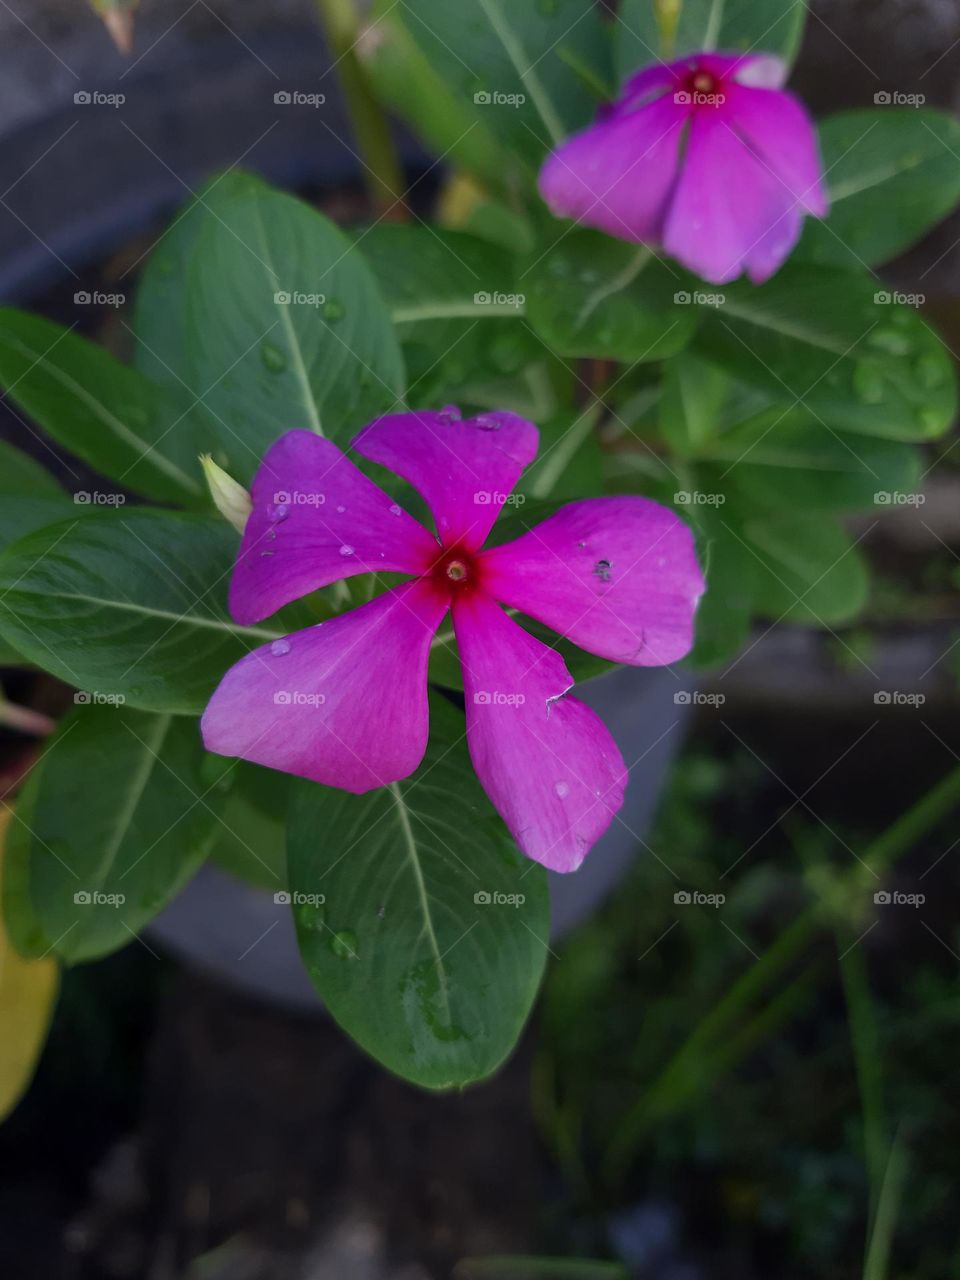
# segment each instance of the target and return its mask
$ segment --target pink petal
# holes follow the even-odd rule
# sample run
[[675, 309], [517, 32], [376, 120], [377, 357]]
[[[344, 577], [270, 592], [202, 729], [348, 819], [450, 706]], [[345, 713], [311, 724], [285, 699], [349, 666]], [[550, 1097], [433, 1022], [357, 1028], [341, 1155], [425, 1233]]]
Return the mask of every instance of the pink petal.
[[644, 106], [625, 112], [615, 111], [610, 117], [571, 137], [548, 157], [540, 173], [539, 191], [554, 215], [568, 217], [622, 239], [657, 243], [661, 236], [664, 217], [677, 174], [680, 142], [689, 109], [675, 102], [672, 91]]
[[748, 141], [750, 146], [780, 179], [789, 195], [805, 211], [817, 217], [826, 217], [829, 205], [822, 177], [822, 169], [814, 126], [803, 106], [791, 95], [760, 88], [749, 88], [739, 84], [729, 84], [726, 88], [725, 118], [732, 128]]
[[431, 535], [353, 464], [332, 442], [307, 430], [290, 430], [267, 451], [252, 485], [253, 509], [246, 526], [230, 585], [229, 604], [234, 619], [245, 626], [263, 620], [286, 604], [322, 586], [364, 572], [423, 572], [436, 557], [439, 548]]
[[461, 594], [454, 602], [454, 626], [464, 671], [468, 745], [474, 766], [484, 788], [524, 854], [558, 872], [574, 871], [621, 807], [628, 774], [620, 752], [604, 724], [591, 709], [565, 693], [573, 684], [562, 658], [520, 628], [487, 596], [480, 591]]
[[207, 707], [200, 725], [207, 750], [244, 759], [357, 794], [384, 785], [413, 773], [423, 757], [428, 737], [427, 668], [431, 640], [449, 604], [427, 581], [413, 581], [392, 590], [356, 610], [252, 651], [227, 672]]
[[612, 661], [641, 666], [657, 666], [677, 661], [688, 653], [693, 644], [693, 619], [704, 585], [690, 530], [676, 515], [653, 501], [638, 497], [602, 497], [569, 504], [513, 542], [482, 553], [484, 589], [500, 601], [540, 620], [579, 646]]
[[723, 108], [699, 109], [693, 117], [686, 157], [665, 226], [663, 245], [667, 252], [708, 281], [718, 285], [731, 281], [748, 266], [755, 281], [765, 279], [784, 261], [796, 242], [800, 227], [795, 198], [774, 173], [754, 155], [728, 123]]
[[380, 463], [408, 481], [426, 500], [434, 516], [443, 546], [461, 545], [470, 550], [481, 546], [525, 466], [535, 457], [540, 436], [535, 425], [509, 412], [487, 413], [462, 421], [455, 407], [441, 412], [416, 412], [381, 417], [362, 430], [352, 442], [352, 447], [371, 461]]

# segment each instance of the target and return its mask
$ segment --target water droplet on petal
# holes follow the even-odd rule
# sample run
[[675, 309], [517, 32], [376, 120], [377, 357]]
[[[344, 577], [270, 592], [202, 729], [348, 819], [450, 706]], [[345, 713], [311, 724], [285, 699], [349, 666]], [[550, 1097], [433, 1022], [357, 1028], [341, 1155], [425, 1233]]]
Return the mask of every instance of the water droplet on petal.
[[402, 509], [398, 503], [394, 503], [390, 506], [389, 510], [392, 515], [397, 516], [402, 515]]
[[489, 431], [499, 430], [501, 426], [500, 420], [490, 415], [479, 415], [473, 419], [474, 425], [482, 430]]
[[345, 506], [339, 504], [336, 509], [337, 513], [344, 513], [346, 510]]
[[348, 544], [344, 544], [339, 548], [340, 555], [345, 557], [353, 555], [355, 552], [355, 548]]
[[569, 786], [567, 782], [561, 780], [554, 783], [554, 788], [555, 792], [560, 799], [565, 799], [569, 793]]
[[440, 420], [445, 422], [460, 421], [462, 416], [459, 407], [455, 405], [446, 405], [439, 411], [438, 416]]
[[271, 653], [276, 656], [282, 656], [290, 651], [291, 646], [288, 640], [281, 638], [273, 641], [270, 646]]

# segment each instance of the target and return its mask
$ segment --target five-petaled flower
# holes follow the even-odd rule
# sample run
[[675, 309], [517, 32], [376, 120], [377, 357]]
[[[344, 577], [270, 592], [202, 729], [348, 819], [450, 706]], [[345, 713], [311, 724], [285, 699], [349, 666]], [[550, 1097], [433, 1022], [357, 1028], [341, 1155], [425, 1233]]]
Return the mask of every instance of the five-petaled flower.
[[787, 70], [773, 55], [698, 53], [673, 63], [644, 68], [629, 79], [618, 102], [602, 109], [595, 123], [560, 146], [547, 160], [540, 174], [540, 192], [554, 213], [600, 229], [617, 238], [658, 246], [709, 282], [721, 285], [746, 271], [753, 282], [762, 283], [779, 268], [798, 240], [805, 214], [824, 218], [828, 209], [815, 133], [810, 119], [797, 99], [782, 89]]
[[507, 544], [482, 549], [501, 507], [477, 496], [510, 494], [538, 447], [536, 426], [506, 411], [462, 421], [456, 409], [385, 416], [362, 430], [351, 444], [358, 454], [400, 475], [424, 497], [438, 528], [435, 537], [360, 471], [332, 442], [308, 431], [292, 430], [271, 446], [253, 483], [253, 504], [230, 585], [230, 609], [238, 624], [254, 624], [315, 589], [359, 573], [401, 572], [413, 576], [356, 609], [253, 650], [227, 672], [205, 711], [202, 726], [206, 747], [359, 794], [412, 774], [424, 756], [428, 733], [427, 671], [432, 642], [450, 609], [464, 678], [468, 747], [482, 784], [524, 853], [557, 871], [574, 871], [621, 807], [628, 772], [613, 738], [593, 711], [568, 694], [573, 683], [561, 655], [521, 628], [501, 604], [537, 619], [583, 648], [615, 662], [651, 667], [680, 659], [691, 647], [694, 610], [704, 587], [690, 531], [672, 512], [643, 497], [605, 497], [572, 502]]

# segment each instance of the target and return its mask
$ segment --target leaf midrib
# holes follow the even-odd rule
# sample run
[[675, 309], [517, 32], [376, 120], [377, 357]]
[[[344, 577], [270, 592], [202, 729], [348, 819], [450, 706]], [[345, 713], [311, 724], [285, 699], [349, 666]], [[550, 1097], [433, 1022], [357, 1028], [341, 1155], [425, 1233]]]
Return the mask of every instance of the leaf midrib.
[[23, 594], [31, 594], [46, 600], [57, 599], [76, 600], [110, 609], [153, 617], [197, 627], [222, 631], [229, 634], [257, 636], [267, 639], [282, 638], [285, 633], [254, 626], [244, 626], [215, 618], [207, 618], [187, 612], [179, 613], [169, 610], [158, 609], [130, 602], [120, 601], [93, 596], [86, 593], [59, 591], [46, 592], [32, 591], [21, 587], [16, 590]]
[[451, 1019], [447, 974], [442, 962], [442, 957], [433, 923], [425, 881], [406, 803], [397, 782], [389, 783], [389, 788], [394, 798], [408, 861], [410, 865], [421, 906], [424, 924], [421, 936], [427, 937], [439, 977], [445, 1015], [448, 1025]]

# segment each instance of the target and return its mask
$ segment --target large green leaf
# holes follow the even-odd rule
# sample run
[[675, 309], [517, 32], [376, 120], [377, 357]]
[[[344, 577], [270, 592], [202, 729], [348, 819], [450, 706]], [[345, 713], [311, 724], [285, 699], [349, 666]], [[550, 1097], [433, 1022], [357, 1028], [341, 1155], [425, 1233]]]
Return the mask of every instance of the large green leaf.
[[360, 236], [357, 244], [370, 264], [384, 294], [403, 349], [408, 372], [410, 401], [428, 405], [452, 396], [462, 397], [462, 388], [476, 385], [482, 378], [512, 374], [542, 355], [542, 347], [523, 322], [524, 300], [515, 281], [515, 259], [503, 249], [468, 233], [431, 229], [425, 225], [380, 224]]
[[687, 276], [656, 258], [647, 247], [618, 241], [594, 231], [578, 231], [561, 237], [553, 248], [533, 260], [519, 278], [519, 287], [526, 292], [528, 320], [548, 345], [561, 356], [607, 358], [634, 362], [662, 358], [680, 351], [690, 339], [701, 313], [691, 302]]
[[0, 440], [0, 549], [5, 547], [33, 530], [63, 519], [75, 513], [82, 514], [91, 508], [82, 504], [75, 504], [49, 472], [31, 457], [7, 442]]
[[[511, 1051], [530, 1009], [543, 971], [550, 925], [546, 872], [521, 857], [476, 780], [467, 754], [462, 715], [439, 698], [431, 702], [431, 740], [424, 763], [410, 779], [358, 796], [307, 783], [294, 784], [288, 839], [290, 891], [305, 896], [295, 912], [300, 947], [308, 972], [335, 1019], [363, 1048], [391, 1070], [420, 1085], [436, 1089], [460, 1087], [489, 1075]], [[497, 899], [522, 894], [523, 902]]]
[[0, 309], [0, 381], [9, 396], [61, 445], [118, 484], [155, 500], [195, 503], [206, 499], [197, 454], [216, 445], [216, 431], [193, 396], [182, 388], [158, 385], [114, 359], [106, 350], [45, 319], [9, 308]]
[[151, 710], [199, 713], [224, 671], [250, 649], [283, 633], [264, 627], [240, 628], [230, 620], [226, 605], [227, 583], [236, 552], [237, 534], [219, 519], [139, 509], [118, 512], [96, 511], [82, 519], [59, 523], [30, 534], [0, 557], [0, 632], [17, 650], [48, 671], [90, 693], [124, 697], [131, 705]]
[[590, 0], [545, 0], [513, 5], [504, 0], [461, 0], [455, 4], [438, 4], [433, 0], [376, 0], [376, 23], [366, 44], [368, 65], [380, 89], [438, 152], [505, 184], [517, 176], [517, 163], [535, 164], [570, 131], [586, 125], [597, 104], [582, 75], [573, 74], [571, 60], [604, 82], [609, 78], [607, 44], [598, 6]]
[[800, 47], [807, 6], [797, 0], [681, 0], [677, 3], [659, 3], [655, 0], [624, 0], [619, 9], [616, 58], [620, 77], [624, 78], [638, 68], [654, 62], [704, 50], [743, 51], [777, 54], [788, 63], [792, 62]]
[[[221, 207], [235, 195], [265, 185], [254, 175], [236, 169], [213, 177], [182, 207], [153, 247], [137, 288], [133, 326], [138, 340], [134, 356], [137, 369], [157, 382], [189, 383], [194, 367], [191, 336], [187, 327], [190, 265], [200, 232], [206, 224], [219, 218]], [[205, 385], [195, 389], [197, 395], [206, 390]]]
[[694, 340], [697, 349], [736, 377], [763, 389], [773, 398], [834, 428], [897, 440], [935, 439], [951, 426], [956, 410], [956, 381], [952, 363], [937, 334], [913, 309], [897, 304], [867, 276], [824, 267], [790, 264], [762, 288], [742, 283], [725, 286], [723, 306], [704, 309], [705, 319]]
[[67, 962], [91, 959], [125, 946], [180, 889], [203, 861], [219, 828], [224, 796], [219, 778], [211, 784], [202, 768], [205, 758], [196, 721], [171, 715], [136, 712], [121, 705], [82, 706], [63, 721], [45, 754], [39, 784], [30, 809], [29, 894], [37, 920], [59, 956]]
[[396, 403], [404, 388], [403, 362], [385, 302], [358, 248], [328, 219], [299, 200], [256, 183], [218, 205], [218, 217], [204, 220], [191, 261], [189, 319], [190, 347], [193, 358], [191, 385], [204, 388], [204, 405], [232, 431], [221, 442], [229, 471], [241, 480], [252, 476], [265, 449], [283, 432], [297, 426], [333, 437], [350, 433]]
[[850, 267], [879, 265], [905, 250], [953, 209], [960, 198], [960, 122], [937, 110], [888, 107], [845, 112], [829, 118], [820, 125], [820, 141], [831, 201], [830, 215], [825, 223], [808, 218], [795, 259]]
[[211, 860], [239, 879], [272, 892], [284, 890], [287, 885], [286, 854], [286, 821], [290, 781], [288, 775], [239, 760], [233, 762], [223, 824], [210, 854]]

